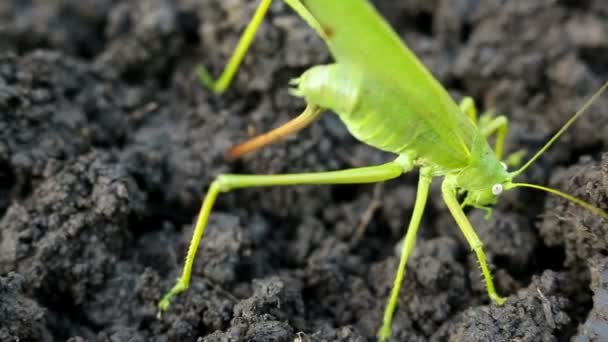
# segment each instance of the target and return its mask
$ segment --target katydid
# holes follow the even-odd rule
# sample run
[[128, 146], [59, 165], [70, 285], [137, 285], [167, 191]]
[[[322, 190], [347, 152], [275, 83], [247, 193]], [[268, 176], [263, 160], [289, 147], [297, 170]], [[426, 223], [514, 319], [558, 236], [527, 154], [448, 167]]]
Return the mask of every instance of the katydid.
[[[504, 141], [508, 127], [507, 117], [499, 116], [478, 120], [474, 103], [467, 97], [459, 106], [369, 3], [364, 0], [337, 1], [319, 0], [284, 0], [288, 5], [311, 26], [325, 42], [335, 60], [333, 64], [314, 66], [292, 81], [290, 94], [304, 98], [307, 105], [303, 113], [284, 125], [237, 146], [231, 150], [230, 156], [236, 158], [298, 131], [315, 121], [325, 109], [335, 112], [354, 136], [363, 143], [397, 155], [395, 160], [381, 165], [326, 172], [273, 175], [253, 175], [221, 174], [213, 181], [203, 201], [188, 251], [183, 272], [175, 285], [158, 303], [159, 312], [167, 310], [173, 297], [188, 289], [195, 256], [215, 200], [220, 193], [243, 188], [293, 185], [348, 184], [381, 182], [396, 178], [416, 167], [420, 168], [418, 188], [412, 216], [403, 242], [399, 264], [378, 336], [382, 342], [390, 337], [392, 317], [396, 308], [408, 258], [413, 249], [433, 178], [443, 177], [441, 189], [444, 201], [478, 260], [490, 299], [499, 306], [507, 300], [497, 293], [481, 242], [462, 209], [466, 206], [483, 209], [491, 213], [491, 207], [504, 191], [519, 187], [535, 188], [563, 197], [607, 219], [608, 213], [579, 199], [556, 190], [533, 184], [514, 182], [514, 178], [521, 174], [564, 133], [608, 87], [607, 81], [562, 128], [521, 168], [510, 172], [503, 161]], [[204, 68], [198, 69], [202, 82], [215, 93], [222, 93], [228, 88], [272, 0], [262, 0], [219, 79], [215, 82]], [[496, 133], [495, 149], [490, 148], [487, 138]], [[457, 194], [466, 194], [460, 202]]]

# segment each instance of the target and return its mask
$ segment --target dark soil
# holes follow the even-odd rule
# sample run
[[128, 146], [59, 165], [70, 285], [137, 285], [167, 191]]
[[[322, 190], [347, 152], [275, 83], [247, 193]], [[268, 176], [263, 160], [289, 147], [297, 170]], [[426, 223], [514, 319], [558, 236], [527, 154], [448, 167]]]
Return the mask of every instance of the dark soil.
[[[0, 341], [374, 341], [398, 260], [396, 247], [402, 236], [415, 198], [415, 173], [376, 189], [372, 186], [303, 187], [247, 190], [221, 196], [199, 253], [190, 290], [177, 298], [160, 320], [156, 316], [156, 302], [177, 278], [201, 199], [209, 182], [220, 172], [265, 173], [316, 171], [377, 164], [392, 157], [356, 142], [332, 113], [296, 137], [233, 163], [223, 160], [225, 149], [254, 132], [266, 131], [300, 112], [304, 104], [287, 93], [287, 82], [310, 66], [331, 60], [321, 40], [281, 2], [275, 2], [231, 89], [224, 96], [213, 96], [199, 85], [192, 71], [199, 61], [219, 73], [258, 1], [214, 0], [87, 1], [71, 0], [26, 1], [0, 1]], [[482, 212], [470, 211], [471, 219], [484, 242], [500, 293], [510, 296], [505, 306], [490, 305], [474, 258], [434, 186], [415, 252], [410, 262], [394, 324], [394, 341], [608, 341], [608, 222], [562, 200], [533, 191], [517, 190], [504, 195], [491, 220], [485, 222]], [[454, 96], [472, 95], [482, 107], [507, 115], [511, 120], [508, 149], [535, 151], [608, 77], [608, 3], [604, 0], [493, 0], [377, 1], [378, 8]], [[551, 185], [608, 210], [608, 96], [604, 96], [524, 177], [527, 181]], [[374, 189], [380, 202], [359, 242], [353, 240], [366, 208], [375, 202]]]

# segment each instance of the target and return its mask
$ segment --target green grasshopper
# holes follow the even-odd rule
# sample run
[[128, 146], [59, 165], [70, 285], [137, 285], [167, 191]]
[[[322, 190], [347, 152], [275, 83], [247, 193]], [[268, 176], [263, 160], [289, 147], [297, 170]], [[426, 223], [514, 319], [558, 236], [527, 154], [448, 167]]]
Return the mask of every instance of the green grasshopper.
[[[482, 243], [463, 211], [465, 205], [489, 211], [503, 192], [518, 187], [536, 188], [563, 197], [607, 219], [608, 213], [568, 194], [538, 185], [513, 181], [550, 147], [608, 86], [607, 81], [585, 104], [533, 157], [517, 170], [510, 172], [502, 161], [504, 141], [508, 128], [507, 117], [500, 116], [478, 121], [474, 102], [466, 97], [459, 106], [369, 3], [364, 0], [337, 1], [325, 0], [283, 0], [310, 25], [325, 42], [335, 60], [333, 64], [314, 66], [290, 82], [291, 94], [304, 98], [307, 104], [302, 114], [282, 126], [239, 145], [231, 150], [230, 156], [234, 158], [276, 141], [309, 125], [326, 109], [337, 113], [352, 135], [361, 141], [374, 147], [397, 155], [395, 160], [381, 165], [326, 172], [273, 175], [254, 175], [220, 174], [211, 184], [202, 204], [181, 276], [173, 288], [158, 303], [159, 312], [167, 310], [172, 298], [188, 288], [195, 256], [215, 200], [220, 193], [242, 188], [291, 185], [348, 184], [381, 182], [396, 178], [416, 167], [420, 169], [416, 201], [402, 247], [399, 265], [378, 336], [382, 342], [390, 337], [392, 317], [396, 308], [408, 258], [412, 252], [433, 177], [442, 177], [442, 196], [449, 210], [477, 258], [490, 299], [499, 306], [507, 300], [496, 292]], [[222, 93], [228, 88], [272, 1], [261, 0], [259, 7], [247, 27], [220, 78], [216, 82], [202, 66], [199, 72], [203, 84], [216, 93]], [[495, 145], [493, 150], [486, 139], [496, 133]], [[462, 203], [458, 199], [459, 194], [465, 194]]]

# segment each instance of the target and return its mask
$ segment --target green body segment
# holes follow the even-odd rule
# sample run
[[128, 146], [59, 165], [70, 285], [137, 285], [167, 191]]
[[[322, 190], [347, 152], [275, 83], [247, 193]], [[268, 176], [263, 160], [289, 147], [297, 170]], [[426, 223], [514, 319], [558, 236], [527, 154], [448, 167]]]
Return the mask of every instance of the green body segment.
[[438, 172], [464, 168], [471, 162], [470, 147], [476, 135], [482, 134], [471, 122], [466, 126], [468, 133], [462, 136], [467, 138], [458, 141], [458, 133], [450, 131], [449, 126], [454, 123], [447, 120], [440, 120], [425, 110], [438, 110], [427, 103], [433, 102], [412, 86], [407, 94], [394, 84], [388, 83], [356, 68], [341, 63], [312, 67], [300, 77], [298, 87], [294, 93], [305, 97], [307, 102], [331, 109], [338, 114], [352, 135], [361, 141], [382, 150], [398, 154], [406, 154], [426, 165], [434, 165]]
[[[434, 165], [439, 174], [466, 167], [470, 163], [472, 143], [483, 135], [469, 118], [465, 116], [447, 92], [404, 44], [374, 8], [365, 1], [348, 1], [348, 15], [344, 15], [344, 3], [340, 1], [306, 0], [302, 3], [319, 24], [325, 34], [324, 38], [337, 63], [331, 66], [315, 67], [302, 74], [298, 90], [308, 101], [323, 100], [318, 104], [337, 112], [352, 134], [361, 141], [383, 150], [399, 154], [406, 153], [417, 158], [421, 165]], [[335, 90], [344, 87], [344, 82], [333, 81], [340, 78], [351, 80], [349, 87], [357, 91], [341, 92]], [[330, 81], [324, 83], [322, 88], [315, 88], [321, 79]], [[330, 79], [325, 73], [333, 74]]]

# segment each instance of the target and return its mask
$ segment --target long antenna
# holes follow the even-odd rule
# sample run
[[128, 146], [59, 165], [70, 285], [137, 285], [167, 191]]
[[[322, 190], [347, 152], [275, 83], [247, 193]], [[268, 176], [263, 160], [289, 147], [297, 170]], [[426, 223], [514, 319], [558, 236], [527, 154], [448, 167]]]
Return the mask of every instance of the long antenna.
[[522, 173], [546, 151], [578, 118], [583, 115], [586, 111], [602, 94], [608, 87], [608, 80], [602, 85], [584, 104], [563, 126], [538, 152], [519, 169], [513, 172], [511, 176], [515, 177]]
[[605, 211], [592, 205], [591, 204], [571, 195], [562, 192], [554, 189], [534, 184], [524, 183], [512, 183], [508, 188], [521, 187], [526, 187], [540, 190], [545, 191], [558, 196], [566, 199], [574, 203], [579, 205], [584, 208], [608, 220], [608, 213]]

